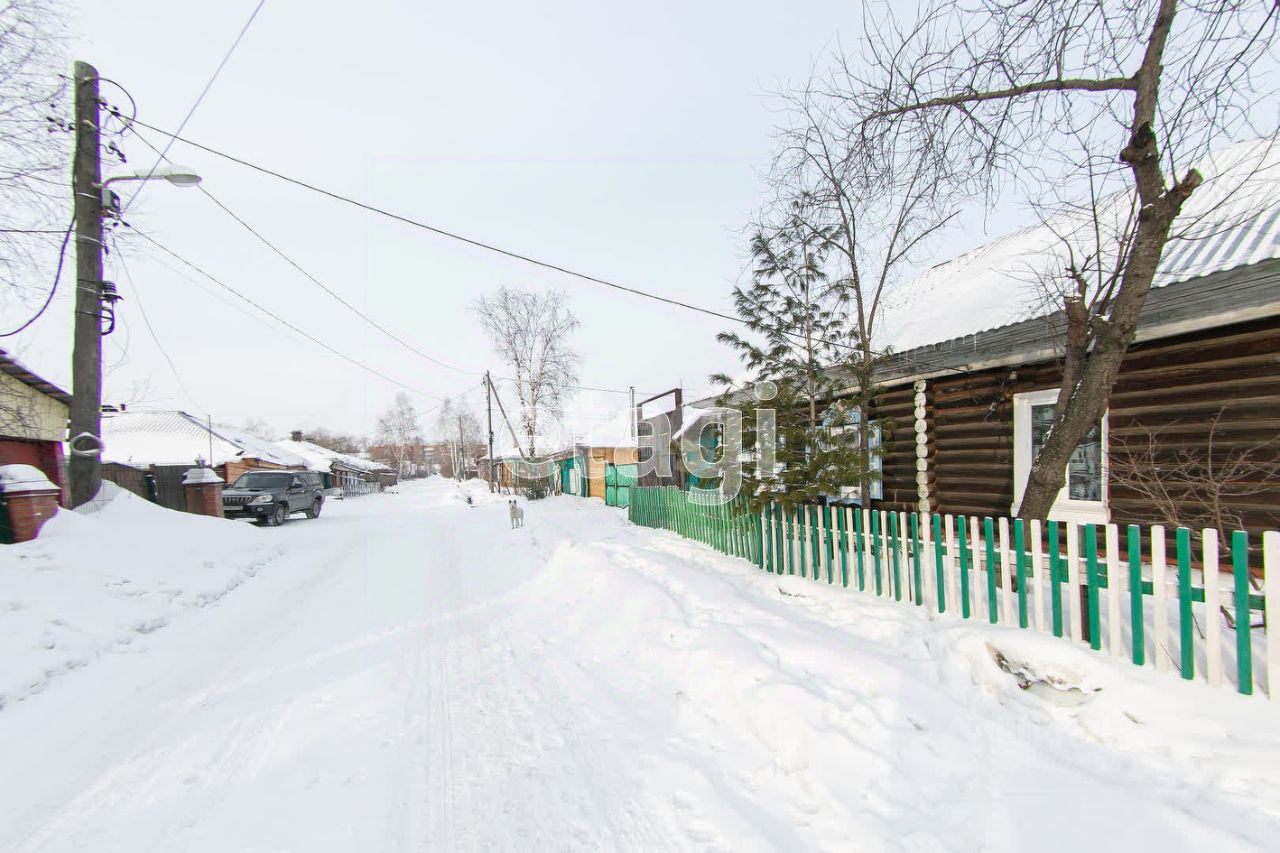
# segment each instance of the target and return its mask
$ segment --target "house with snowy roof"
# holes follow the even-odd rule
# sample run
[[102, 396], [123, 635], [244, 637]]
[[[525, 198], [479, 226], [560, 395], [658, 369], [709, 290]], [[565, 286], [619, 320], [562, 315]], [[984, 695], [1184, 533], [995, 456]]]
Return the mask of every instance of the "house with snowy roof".
[[[215, 424], [180, 410], [158, 411], [104, 411], [102, 416], [103, 478], [112, 480], [122, 487], [152, 497], [163, 505], [185, 510], [185, 494], [181, 489], [181, 473], [200, 463], [212, 468], [229, 484], [249, 469], [308, 470], [307, 462], [301, 456], [239, 430]], [[138, 473], [151, 474], [154, 496], [144, 491], [144, 478]]]
[[63, 461], [62, 442], [66, 439], [70, 394], [37, 375], [0, 349], [0, 465], [26, 465], [39, 469], [48, 480], [60, 489], [64, 486], [62, 473]]
[[[1202, 167], [1207, 182], [1190, 198], [1167, 245], [1104, 418], [1072, 457], [1065, 485], [1050, 515], [1051, 519], [1116, 523], [1169, 522], [1156, 514], [1145, 477], [1189, 463], [1200, 467], [1248, 458], [1255, 483], [1223, 493], [1224, 511], [1235, 525], [1254, 530], [1280, 527], [1280, 484], [1258, 473], [1280, 470], [1280, 300], [1280, 142], [1270, 139], [1228, 148]], [[1061, 380], [1061, 346], [1066, 326], [1060, 300], [1045, 299], [1047, 277], [1097, 250], [1096, 220], [1071, 214], [1028, 227], [930, 269], [894, 292], [877, 332], [889, 354], [877, 374], [884, 391], [873, 417], [894, 419], [896, 437], [882, 448], [879, 507], [998, 517], [1016, 512], [1037, 447], [1051, 423]]]
[[336, 451], [306, 440], [302, 431], [292, 431], [290, 439], [278, 441], [273, 444], [282, 451], [301, 458], [309, 469], [326, 475], [326, 487], [339, 490], [344, 497], [363, 494], [380, 489], [384, 475], [392, 473], [392, 469], [384, 464], [357, 456]]
[[[1227, 525], [1254, 531], [1280, 527], [1280, 136], [1231, 146], [1200, 165], [1206, 181], [1189, 200], [1171, 233], [1104, 417], [1075, 453], [1049, 519], [1087, 523], [1170, 523], [1179, 498], [1159, 499], [1162, 477], [1199, 476]], [[1066, 324], [1055, 282], [1068, 267], [1109, 251], [1101, 235], [1129, 214], [1127, 194], [1104, 198], [1095, 209], [1062, 215], [1013, 232], [923, 272], [889, 294], [874, 334], [885, 353], [875, 378], [882, 391], [871, 419], [893, 424], [883, 441], [873, 435], [873, 467], [881, 473], [866, 502], [871, 508], [997, 517], [1015, 515], [1039, 444], [1051, 424], [1062, 377], [1062, 347]], [[712, 422], [695, 412], [716, 405], [720, 395], [709, 393], [675, 416], [687, 434]], [[1186, 482], [1172, 494], [1188, 494]]]

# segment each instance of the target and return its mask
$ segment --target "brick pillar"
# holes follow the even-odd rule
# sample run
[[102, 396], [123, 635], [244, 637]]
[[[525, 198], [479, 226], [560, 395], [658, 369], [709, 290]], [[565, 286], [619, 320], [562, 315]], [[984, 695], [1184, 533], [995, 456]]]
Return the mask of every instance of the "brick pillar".
[[57, 513], [60, 491], [56, 488], [37, 491], [30, 491], [5, 495], [5, 503], [8, 514], [10, 532], [14, 543], [29, 541], [36, 538], [43, 524]]
[[183, 476], [186, 502], [186, 511], [190, 513], [222, 518], [224, 517], [222, 499], [223, 480], [210, 468], [196, 468], [186, 471]]

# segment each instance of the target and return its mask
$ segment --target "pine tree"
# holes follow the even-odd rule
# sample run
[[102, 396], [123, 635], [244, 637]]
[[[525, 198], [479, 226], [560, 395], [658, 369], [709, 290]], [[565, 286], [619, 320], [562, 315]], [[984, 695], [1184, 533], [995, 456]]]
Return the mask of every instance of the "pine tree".
[[[748, 373], [745, 382], [736, 383], [722, 373], [711, 379], [727, 388], [720, 404], [743, 410], [741, 447], [725, 446], [722, 451], [759, 461], [763, 424], [756, 411], [771, 406], [776, 426], [776, 464], [771, 472], [749, 462], [742, 467], [742, 492], [754, 509], [773, 499], [788, 508], [841, 494], [844, 487], [867, 482], [869, 464], [855, 425], [858, 416], [849, 404], [835, 399], [840, 383], [832, 366], [848, 363], [852, 349], [849, 343], [849, 278], [828, 276], [828, 259], [833, 247], [832, 231], [811, 225], [811, 200], [803, 196], [791, 204], [784, 220], [775, 227], [758, 229], [751, 242], [753, 265], [751, 284], [734, 289], [735, 309], [749, 333], [722, 332], [717, 339], [736, 350]], [[761, 399], [761, 388], [773, 391], [772, 399]]]

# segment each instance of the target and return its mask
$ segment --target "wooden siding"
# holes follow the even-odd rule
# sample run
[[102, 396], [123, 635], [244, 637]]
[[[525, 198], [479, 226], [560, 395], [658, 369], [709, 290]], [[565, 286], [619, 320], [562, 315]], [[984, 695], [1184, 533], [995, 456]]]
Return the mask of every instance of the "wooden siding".
[[[1109, 407], [1110, 454], [1121, 441], [1145, 441], [1149, 430], [1160, 430], [1160, 446], [1164, 452], [1208, 446], [1211, 420], [1222, 413], [1214, 439], [1215, 450], [1225, 453], [1271, 441], [1280, 431], [1280, 318], [1272, 318], [1134, 345], [1127, 355]], [[1058, 386], [1061, 370], [1055, 361], [932, 378], [928, 384], [929, 445], [927, 458], [935, 507], [941, 512], [1008, 516], [1013, 498], [1013, 395]], [[880, 411], [898, 421], [894, 441], [885, 453], [884, 508], [911, 509], [915, 499], [914, 434], [910, 384], [887, 390]], [[1280, 527], [1276, 491], [1232, 501], [1232, 509], [1241, 513], [1250, 532]], [[1109, 485], [1112, 521], [1120, 524], [1152, 522], [1151, 510], [1139, 496], [1113, 483]], [[1264, 450], [1272, 459], [1280, 455], [1280, 442]]]

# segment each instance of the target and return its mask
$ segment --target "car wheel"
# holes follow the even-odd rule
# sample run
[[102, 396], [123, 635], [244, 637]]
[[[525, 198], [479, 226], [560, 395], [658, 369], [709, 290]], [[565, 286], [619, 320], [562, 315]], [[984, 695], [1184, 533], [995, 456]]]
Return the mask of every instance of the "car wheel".
[[322, 500], [318, 498], [315, 499], [310, 508], [305, 511], [306, 518], [313, 519], [319, 517], [322, 507]]
[[288, 514], [285, 504], [281, 503], [275, 506], [271, 515], [267, 517], [266, 521], [268, 526], [279, 526], [284, 524]]

